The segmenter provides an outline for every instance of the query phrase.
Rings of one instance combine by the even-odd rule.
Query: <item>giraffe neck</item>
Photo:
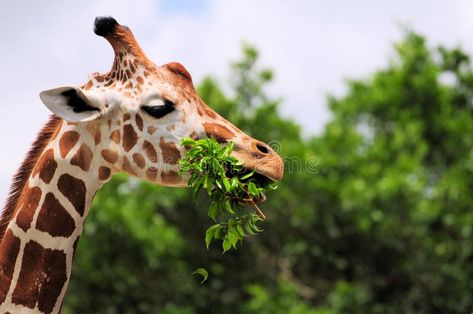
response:
[[[40,155],[20,195],[14,212],[0,243],[0,313],[8,312],[15,313],[59,313],[70,276],[74,252],[78,242],[89,207],[96,192],[110,176],[112,170],[104,165],[98,154],[94,154],[92,148],[100,142],[100,130],[99,126],[86,129],[84,126],[62,123]]]

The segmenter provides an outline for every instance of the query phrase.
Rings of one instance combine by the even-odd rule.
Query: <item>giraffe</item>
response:
[[[260,177],[275,181],[282,180],[284,166],[281,157],[264,143],[250,137],[208,107],[197,95],[190,74],[181,64],[173,62],[158,67],[148,59],[128,27],[121,25],[111,17],[96,17],[93,31],[108,40],[114,51],[114,61],[111,70],[106,74],[93,73],[85,84],[79,87],[65,86],[41,92],[40,99],[53,114],[41,131],[16,175],[0,221],[0,313],[59,313],[69,280],[74,255],[90,205],[95,194],[115,173],[123,171],[142,179],[166,186],[185,187],[189,176],[178,174],[180,159],[185,149],[178,145],[183,137],[202,138],[211,137],[222,143],[233,141],[236,146],[232,154],[243,163],[248,170],[255,170]]]

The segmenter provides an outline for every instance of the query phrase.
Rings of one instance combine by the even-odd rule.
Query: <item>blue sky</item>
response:
[[[196,15],[202,14],[206,12],[208,8],[209,1],[203,0],[167,0],[163,1],[159,12],[158,10],[157,14],[180,14],[184,12]]]
[[[275,80],[269,91],[274,96],[284,98],[280,112],[302,124],[307,135],[320,132],[330,116],[326,106],[326,93],[341,95],[345,92],[345,79],[366,77],[375,70],[385,65],[392,52],[392,43],[403,36],[399,24],[408,25],[428,37],[430,46],[443,43],[449,46],[460,45],[471,54],[473,50],[473,2],[466,0],[441,1],[437,0],[398,1],[362,0],[335,0],[331,1],[313,0],[210,0],[202,1],[180,0],[142,0],[138,1],[118,0],[95,0],[73,1],[52,0],[47,1],[4,1],[0,15],[0,66],[3,74],[0,78],[1,105],[0,114],[4,119],[0,126],[1,142],[3,146],[0,171],[0,196],[5,196],[12,176],[49,113],[37,97],[40,91],[62,85],[82,85],[90,73],[109,71],[113,55],[110,46],[92,33],[94,16],[110,15],[131,28],[149,57],[158,65],[177,60],[186,66],[197,83],[208,73],[227,82],[229,61],[239,58],[241,40],[251,42],[260,50],[262,65],[275,69]]]

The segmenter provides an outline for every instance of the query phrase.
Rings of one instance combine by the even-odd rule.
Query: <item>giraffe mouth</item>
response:
[[[271,184],[276,182],[276,181],[266,176],[255,171],[252,176],[247,179],[241,180],[243,182],[253,182],[259,187],[268,188]],[[251,205],[254,203],[252,202],[260,203],[265,202],[267,198],[265,194],[261,193],[260,197],[257,199],[251,200],[253,199],[242,199],[238,202],[242,205]],[[250,173],[254,171],[255,170],[246,169],[239,174],[243,176]]]
[[[259,187],[263,187],[265,188],[269,186],[271,184],[275,182],[276,181],[267,176],[256,171],[255,171],[253,175],[247,180],[250,181],[254,181]],[[244,172],[249,173],[253,171],[254,170],[247,170]]]

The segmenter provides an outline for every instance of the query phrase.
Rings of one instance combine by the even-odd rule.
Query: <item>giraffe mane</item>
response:
[[[48,122],[44,125],[26,156],[26,157],[17,171],[13,179],[6,203],[1,214],[0,223],[0,241],[3,239],[4,233],[8,224],[13,217],[21,194],[30,176],[32,171],[45,147],[49,142],[57,128],[61,124],[62,119],[54,115],[51,115]]]

